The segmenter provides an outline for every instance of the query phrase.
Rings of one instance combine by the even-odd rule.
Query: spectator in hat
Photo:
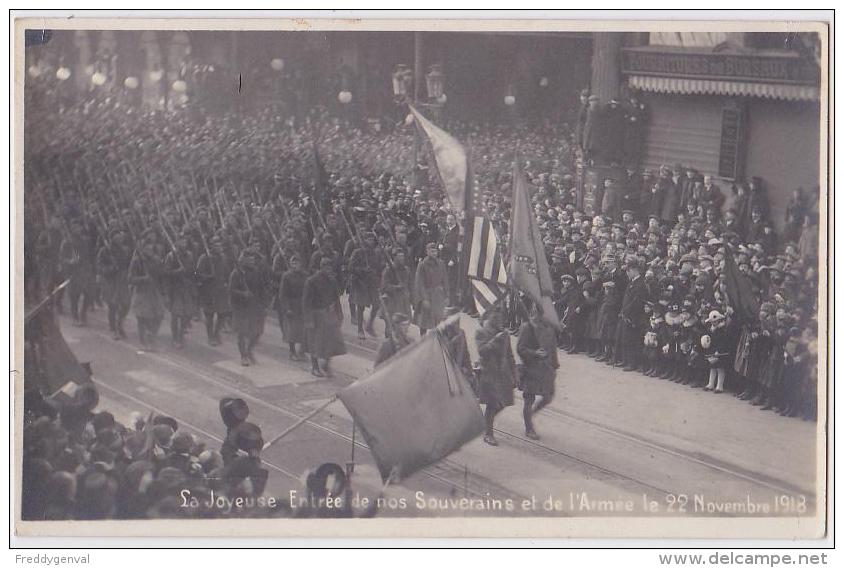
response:
[[[615,335],[618,322],[618,316],[621,300],[617,287],[616,282],[611,279],[607,279],[602,282],[603,294],[598,312],[597,323],[597,333],[600,343],[600,354],[596,360],[600,362],[606,362],[611,363],[614,359],[614,353]]]
[[[561,278],[561,287],[559,295],[555,302],[555,306],[563,331],[560,335],[561,347],[570,353],[574,353],[576,349],[576,341],[575,337],[577,333],[581,308],[581,293],[574,277],[569,274],[564,274]]]
[[[628,262],[626,266],[626,271],[629,282],[626,288],[622,299],[617,329],[614,353],[615,358],[614,365],[623,366],[625,371],[632,371],[638,368],[641,339],[643,331],[644,305],[648,295],[642,272],[642,267],[637,258]]]

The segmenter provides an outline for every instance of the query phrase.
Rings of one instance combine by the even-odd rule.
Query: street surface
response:
[[[813,515],[815,506],[816,424],[761,411],[729,394],[720,395],[608,367],[581,355],[560,354],[556,400],[534,418],[541,441],[525,439],[520,398],[496,418],[498,447],[490,447],[477,438],[446,459],[386,489],[381,516],[486,515],[494,500],[513,503],[512,515],[609,516],[653,514],[664,515],[743,516]],[[80,361],[91,361],[101,398],[99,409],[112,411],[118,420],[128,423],[131,412],[168,414],[210,447],[218,448],[226,432],[217,405],[223,396],[239,396],[249,403],[251,421],[261,426],[265,440],[271,440],[357,378],[370,374],[377,339],[359,340],[347,317],[343,327],[349,353],[333,360],[334,379],[312,377],[309,362],[291,362],[274,315],[268,318],[255,366],[241,367],[233,335],[223,335],[223,346],[208,347],[202,322],[194,322],[183,351],[169,347],[169,323],[165,318],[156,353],[139,351],[133,318],[127,318],[128,341],[111,340],[103,308],[89,314],[89,327],[75,328],[68,318],[61,318],[62,332]],[[355,462],[354,491],[373,497],[382,489],[379,474],[359,432],[353,439],[352,420],[338,400],[262,454],[270,475],[266,493],[286,498],[292,489],[301,492],[304,472],[326,462]],[[464,316],[461,321],[476,360],[473,338],[478,321]],[[382,336],[383,322],[377,321],[376,329]],[[473,500],[467,511],[463,496]]]

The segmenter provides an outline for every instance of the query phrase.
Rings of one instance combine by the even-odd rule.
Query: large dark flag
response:
[[[724,260],[724,273],[729,301],[739,321],[744,322],[755,320],[758,316],[759,308],[759,303],[749,278],[738,269],[733,254],[728,245]]]
[[[403,350],[377,369],[372,375],[353,384],[338,393],[338,397],[350,412],[366,441],[384,480],[388,479],[394,470],[403,478],[442,459],[482,433],[485,427],[484,420],[469,382],[449,354],[439,330],[434,330],[419,341]]]
[[[550,271],[544,248],[532,209],[529,186],[517,163],[513,177],[513,208],[511,216],[509,246],[509,259],[507,269],[510,284],[523,292],[536,304],[542,307],[542,318],[559,330],[561,326],[552,301],[553,288]]]
[[[45,395],[60,395],[64,390],[70,396],[77,386],[91,381],[91,373],[88,367],[80,363],[64,338],[51,308],[33,310],[27,315],[24,334],[27,347],[25,353],[26,381],[35,381],[35,386]]]
[[[410,109],[417,126],[430,142],[432,148],[438,174],[443,184],[446,196],[452,209],[458,212],[463,211],[465,198],[468,164],[467,152],[459,141],[442,129],[423,116],[411,104]]]

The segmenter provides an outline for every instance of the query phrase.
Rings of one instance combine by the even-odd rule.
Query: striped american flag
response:
[[[480,191],[478,191],[470,174],[467,181],[466,214],[464,225],[465,241],[463,248],[466,253],[466,271],[472,287],[476,308],[481,315],[487,310],[506,296],[507,277],[505,263],[495,229],[484,209]]]

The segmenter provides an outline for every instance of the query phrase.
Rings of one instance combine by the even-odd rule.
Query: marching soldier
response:
[[[388,331],[387,336],[380,345],[373,364],[376,368],[404,348],[413,342],[408,335],[410,319],[405,313],[391,312],[392,325],[388,327]]]
[[[528,320],[522,324],[518,336],[517,351],[524,365],[524,371],[521,388],[524,400],[523,416],[527,438],[539,440],[533,424],[533,415],[549,404],[554,399],[556,371],[559,366],[554,329],[542,320],[541,308],[535,305],[531,310]],[[537,396],[541,397],[540,401],[534,405]]]
[[[494,436],[494,418],[503,408],[514,405],[513,390],[517,383],[516,364],[511,345],[509,332],[503,327],[503,318],[498,308],[491,308],[483,314],[482,326],[476,331],[475,338],[480,358],[480,403],[486,406],[484,414],[486,425],[484,440],[488,445],[497,446],[498,443]]]
[[[197,264],[196,273],[199,284],[199,298],[205,317],[207,336],[209,345],[215,346],[220,344],[222,325],[231,312],[231,305],[228,290],[228,280],[234,267],[224,251],[222,238],[214,236],[210,242],[210,256],[206,253],[201,256]]]
[[[131,298],[128,279],[128,270],[132,255],[131,249],[126,234],[122,232],[117,232],[100,249],[97,256],[96,267],[97,275],[101,282],[102,299],[107,304],[109,327],[115,340],[125,339],[127,336],[123,326],[125,318],[128,314]]]
[[[410,314],[411,304],[411,271],[406,262],[406,255],[404,250],[398,248],[393,251],[392,262],[382,272],[380,284],[380,288],[386,311],[385,318],[392,314]]]
[[[383,264],[376,248],[376,235],[371,232],[362,233],[361,246],[352,253],[348,263],[349,283],[349,300],[352,311],[356,313],[356,318],[359,338],[364,339],[364,314],[365,308],[370,307],[369,319],[366,325],[366,331],[371,337],[375,335],[373,324],[378,311],[379,304],[377,299],[378,287],[383,269]]]
[[[163,267],[164,273],[168,280],[168,294],[170,314],[171,337],[172,345],[181,350],[184,346],[184,335],[187,328],[196,311],[195,271],[196,261],[189,249],[187,239],[182,235],[175,244],[175,248],[169,252],[165,258]]]
[[[447,278],[445,265],[438,257],[439,253],[438,246],[435,242],[429,242],[426,246],[426,256],[417,267],[414,286],[416,323],[420,330],[420,335],[424,335],[428,329],[435,327],[444,318],[447,296]]]
[[[94,287],[93,277],[94,273],[94,258],[81,226],[78,222],[74,222],[70,229],[70,233],[61,244],[60,251],[60,260],[64,274],[70,279],[68,286],[68,294],[70,299],[71,313],[76,326],[87,326],[87,312],[92,306]],[[78,302],[82,300],[81,306]]]
[[[268,287],[268,267],[262,266],[263,260],[258,249],[250,246],[241,253],[238,263],[231,273],[229,283],[229,291],[232,309],[232,327],[237,336],[238,347],[241,357],[241,365],[248,366],[257,362],[253,352],[263,331],[266,308],[266,291]]]
[[[139,247],[129,266],[128,281],[135,288],[132,300],[132,310],[136,317],[140,344],[150,350],[154,350],[156,337],[162,321],[165,309],[161,289],[161,260],[155,250],[155,246],[151,243],[145,243]]]
[[[325,258],[321,260],[320,270],[306,280],[303,293],[303,312],[309,348],[311,354],[312,374],[318,377],[331,376],[330,359],[334,356],[345,354],[346,349],[340,327],[342,323],[342,310],[340,305],[338,288],[330,259]],[[320,370],[318,359],[325,359],[324,366]]]
[[[305,283],[307,276],[301,266],[301,261],[298,256],[291,256],[288,261],[291,268],[282,275],[278,290],[277,303],[281,316],[283,338],[288,344],[290,351],[290,359],[294,361],[301,361],[305,356],[304,352],[306,343],[306,338],[303,314],[303,296]],[[302,345],[302,352],[297,354],[296,343]]]

